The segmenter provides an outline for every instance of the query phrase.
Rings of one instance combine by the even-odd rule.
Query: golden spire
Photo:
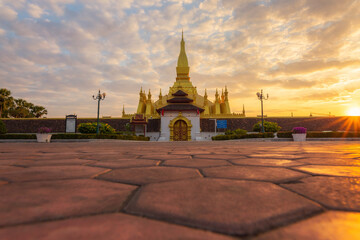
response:
[[[227,86],[225,86],[225,93],[224,91],[225,95],[225,101],[228,101],[228,93]]]
[[[188,61],[185,50],[185,42],[183,36],[183,31],[182,33],[182,37],[180,45],[181,45],[180,53],[178,59],[177,67],[188,67]]]
[[[142,86],[141,88],[141,89],[139,93],[140,97],[140,101],[143,100]]]
[[[124,103],[123,105],[122,115],[124,118],[125,114]]]
[[[225,99],[224,93],[224,90],[222,89],[221,99],[223,103]]]
[[[148,99],[149,100],[151,100],[151,93],[149,88]]]
[[[215,97],[215,101],[218,102],[219,100],[219,98],[218,89],[216,89]]]
[[[243,103],[243,114],[245,117],[245,108]]]
[[[162,93],[160,88],[159,100],[162,100]]]
[[[183,36],[183,30],[182,33],[182,37],[180,45],[180,53],[178,59],[176,71],[177,71],[177,75],[179,79],[184,79],[189,80],[188,78],[189,72],[189,68],[188,61],[185,50],[185,42]]]

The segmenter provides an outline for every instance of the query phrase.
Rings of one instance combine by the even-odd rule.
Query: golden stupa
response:
[[[180,53],[178,58],[176,70],[177,76],[173,86],[169,88],[168,94],[163,96],[160,88],[160,93],[157,100],[154,103],[150,90],[147,95],[141,87],[138,106],[136,114],[141,114],[148,118],[156,119],[161,117],[159,113],[156,110],[165,106],[168,105],[168,100],[173,97],[171,96],[179,90],[181,90],[188,94],[188,98],[192,99],[195,106],[204,109],[200,116],[202,118],[224,118],[245,117],[245,112],[244,108],[242,114],[237,114],[231,113],[228,95],[229,94],[226,85],[220,96],[220,95],[217,89],[216,90],[214,103],[209,100],[206,89],[205,90],[204,96],[199,95],[196,86],[195,88],[190,80],[189,73],[190,69],[185,49],[185,42],[182,32],[182,38],[180,44]],[[126,114],[123,109],[123,117],[125,118],[135,116],[132,114]]]

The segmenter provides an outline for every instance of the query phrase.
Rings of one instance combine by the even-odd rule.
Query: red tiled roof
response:
[[[169,103],[188,103],[193,102],[193,100],[189,98],[185,97],[175,97],[166,101]]]
[[[203,109],[198,107],[191,104],[170,104],[172,105],[168,105],[161,108],[157,109],[157,111],[159,114],[162,110],[167,111],[195,111],[199,110],[199,112],[203,112],[205,110]]]
[[[181,90],[179,90],[175,93],[171,95],[175,96],[188,96],[188,94]]]

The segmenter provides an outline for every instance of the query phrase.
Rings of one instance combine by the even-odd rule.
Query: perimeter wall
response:
[[[290,131],[294,127],[304,127],[308,129],[308,131],[360,131],[360,117],[283,117],[276,117],[272,118],[265,118],[266,121],[276,122],[282,127],[281,131]],[[5,124],[9,133],[36,133],[39,127],[48,127],[52,129],[52,132],[65,132],[65,118],[43,118],[41,119],[1,119]],[[223,120],[227,120],[228,129],[233,130],[240,128],[252,131],[252,126],[262,119],[249,117],[247,118],[240,118],[220,119]],[[118,131],[125,131],[125,125],[131,121],[129,119],[113,118],[100,119],[101,122],[107,123],[113,127]],[[214,120],[208,119],[201,119],[200,122],[201,132],[214,132],[215,126]],[[149,119],[147,129],[148,132],[160,132],[160,119]],[[77,118],[77,124],[87,122],[96,122],[96,118]],[[218,129],[218,131],[224,131],[224,129]]]

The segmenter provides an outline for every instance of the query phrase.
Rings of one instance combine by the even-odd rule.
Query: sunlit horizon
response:
[[[347,116],[360,116],[360,107],[354,107],[350,108],[347,112]]]

